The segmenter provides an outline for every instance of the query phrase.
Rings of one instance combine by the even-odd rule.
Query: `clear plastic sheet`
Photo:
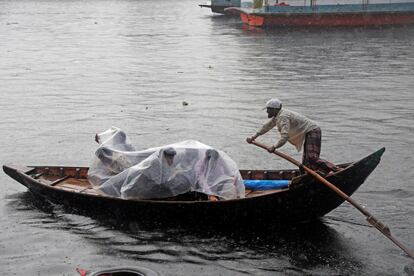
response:
[[[188,192],[194,191],[216,196],[224,200],[239,198],[244,198],[245,192],[243,181],[236,163],[225,153],[194,140],[189,140],[146,150],[138,151],[130,144],[125,133],[119,128],[114,127],[97,135],[100,146],[95,153],[95,157],[88,173],[88,178],[91,183],[105,193],[114,196],[122,198],[151,199],[171,197]]]

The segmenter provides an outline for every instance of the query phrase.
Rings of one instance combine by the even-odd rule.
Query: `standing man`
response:
[[[321,130],[317,123],[298,113],[282,108],[282,102],[276,98],[268,100],[265,107],[266,108],[269,120],[256,134],[249,138],[247,138],[247,143],[252,143],[257,137],[266,133],[276,126],[279,132],[281,137],[277,143],[268,150],[273,153],[276,149],[281,147],[288,141],[295,146],[299,153],[304,146],[302,164],[314,170],[327,174],[331,172],[339,170],[339,168],[333,164],[325,160],[319,158],[321,147]]]

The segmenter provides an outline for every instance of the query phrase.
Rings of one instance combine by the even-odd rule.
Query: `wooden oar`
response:
[[[273,153],[283,158],[297,166],[304,169],[307,172],[320,182],[336,193],[345,200],[347,201],[362,213],[366,216],[367,221],[376,228],[388,238],[395,244],[399,247],[410,257],[414,259],[414,254],[394,237],[392,235],[390,230],[387,226],[383,224],[355,201],[331,183],[314,171],[307,167],[303,165],[299,162],[288,155],[281,152],[275,150]],[[253,140],[254,141],[246,141],[249,143],[253,144],[266,150],[269,152],[270,148],[265,145],[260,143]]]

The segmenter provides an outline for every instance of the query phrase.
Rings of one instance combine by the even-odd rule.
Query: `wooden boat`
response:
[[[114,216],[121,219],[149,220],[161,222],[186,223],[199,225],[204,223],[231,227],[242,224],[266,225],[286,223],[296,223],[314,220],[325,215],[340,205],[344,200],[335,193],[320,183],[316,182],[310,175],[300,175],[299,170],[240,170],[244,179],[289,179],[293,182],[288,188],[276,190],[256,191],[246,191],[246,198],[240,199],[217,201],[208,201],[205,197],[192,193],[181,195],[174,198],[151,200],[122,199],[106,195],[91,186],[87,179],[88,168],[84,167],[28,166],[20,166],[4,165],[3,169],[6,174],[25,186],[34,194],[56,203],[63,204],[71,208],[99,214]],[[325,178],[348,195],[352,195],[378,165],[385,149],[385,147],[356,162],[340,165],[343,169]]]
[[[360,4],[351,4],[344,1],[332,1],[335,2],[344,2],[346,3],[325,4],[317,5],[315,0],[311,1],[309,5],[293,5],[287,4],[294,1],[286,1],[282,2],[278,1],[276,5],[264,5],[262,0],[247,1],[243,0],[240,7],[234,7],[226,8],[224,12],[239,14],[242,22],[251,26],[285,27],[290,26],[318,26],[320,27],[367,26],[405,25],[414,24],[414,2],[384,3],[369,3],[369,1],[365,0]]]
[[[212,1],[208,4],[199,4],[200,7],[203,7],[210,8],[212,12],[216,13],[225,14],[232,14],[230,13],[225,12],[225,9],[231,7],[240,7],[241,0],[210,0]]]

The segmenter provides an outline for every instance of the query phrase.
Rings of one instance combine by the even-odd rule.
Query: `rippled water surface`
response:
[[[286,106],[319,121],[323,131],[322,156],[337,163],[356,160],[383,146],[387,149],[379,166],[353,197],[386,224],[403,243],[414,250],[414,172],[413,168],[414,142],[414,27],[401,27],[378,29],[324,29],[261,30],[244,28],[237,19],[214,15],[208,10],[199,8],[196,1],[102,0],[72,1],[30,0],[0,0],[0,162],[7,163],[58,165],[88,165],[95,149],[94,134],[115,125],[124,129],[138,149],[190,139],[195,139],[225,151],[243,168],[269,169],[290,168],[290,164],[244,142],[266,119],[262,106],[268,98],[278,96]],[[75,275],[76,266],[91,269],[124,265],[145,266],[168,275],[414,275],[414,265],[398,248],[365,222],[363,216],[349,205],[344,204],[326,216],[322,222],[278,231],[263,230],[253,233],[239,229],[231,232],[187,229],[179,227],[144,227],[139,221],[122,223],[83,216],[38,200],[5,174],[0,174],[0,270],[3,275]],[[300,160],[301,155],[291,146],[285,146],[283,151]],[[277,137],[275,130],[260,140],[272,144]]]

